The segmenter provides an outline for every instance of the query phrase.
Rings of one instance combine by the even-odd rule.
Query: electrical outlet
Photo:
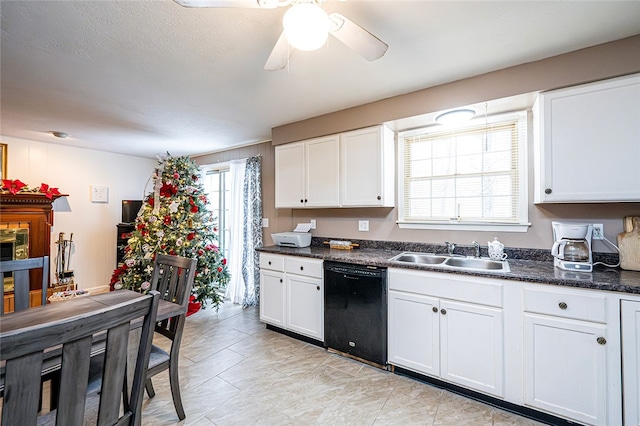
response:
[[[358,225],[358,230],[361,231],[369,231],[369,221],[367,220],[359,220]]]
[[[262,218],[262,227],[264,228],[268,228],[269,226],[269,218]]]
[[[604,238],[603,224],[599,223],[594,223],[592,226],[593,230],[592,235],[592,239],[595,240],[603,240]]]
[[[315,219],[311,219],[310,222],[311,229],[316,229],[316,221]]]

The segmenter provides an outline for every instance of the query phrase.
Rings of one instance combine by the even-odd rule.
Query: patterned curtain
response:
[[[257,306],[259,302],[259,253],[254,249],[261,246],[263,242],[262,235],[262,207],[261,184],[261,160],[259,156],[255,156],[247,159],[245,170],[243,195],[244,201],[244,232],[243,241],[244,245],[243,256],[243,266],[242,271],[245,289],[242,304],[243,308],[250,306]]]

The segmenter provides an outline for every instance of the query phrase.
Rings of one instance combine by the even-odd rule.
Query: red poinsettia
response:
[[[49,185],[45,183],[41,183],[39,190],[40,193],[44,193],[47,198],[52,199],[54,195],[60,195],[59,188],[49,187]]]
[[[3,179],[2,182],[2,189],[5,190],[14,195],[18,193],[20,190],[26,186],[26,184],[22,182],[18,179],[14,180],[7,179]]]
[[[161,196],[169,198],[175,195],[178,191],[176,186],[165,182],[160,189],[160,194]]]

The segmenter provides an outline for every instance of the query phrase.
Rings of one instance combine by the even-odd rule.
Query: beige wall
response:
[[[290,230],[292,226],[292,214],[290,209],[275,209],[275,152],[270,142],[266,142],[235,149],[192,157],[197,164],[201,166],[222,163],[237,159],[247,158],[257,155],[261,156],[262,174],[262,188],[263,210],[263,217],[269,218],[269,228],[265,228],[263,237],[265,245],[273,245],[269,235],[272,232],[278,232],[284,230]]]
[[[353,129],[440,110],[526,93],[547,90],[631,73],[640,72],[640,35],[630,38],[446,84],[274,128],[272,134],[274,145]],[[269,233],[290,230],[295,223],[316,219],[317,227],[313,236],[358,239],[428,242],[439,243],[448,240],[466,245],[477,239],[483,246],[496,235],[507,247],[518,247],[547,249],[552,245],[551,220],[570,220],[603,223],[606,237],[615,243],[617,233],[622,232],[622,218],[627,215],[640,215],[640,203],[573,204],[537,205],[529,204],[529,221],[533,224],[526,233],[419,230],[399,229],[395,222],[397,217],[396,209],[387,208],[337,209],[274,209],[274,151],[261,144],[260,152],[264,159],[263,168],[264,216],[270,218],[271,226],[265,233],[265,245],[272,244]],[[198,158],[199,163],[204,164],[210,160],[246,157],[245,148]],[[530,143],[529,150],[529,200],[533,200],[533,151]],[[370,220],[370,232],[359,232],[357,224],[360,219]],[[594,251],[607,252],[613,251],[602,242],[594,242]]]

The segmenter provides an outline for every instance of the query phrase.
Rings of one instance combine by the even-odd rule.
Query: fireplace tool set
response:
[[[73,239],[73,232],[67,241],[64,237],[64,233],[60,232],[56,244],[58,245],[58,249],[56,261],[56,276],[59,285],[74,285],[74,272],[70,268],[70,262],[72,253]]]

